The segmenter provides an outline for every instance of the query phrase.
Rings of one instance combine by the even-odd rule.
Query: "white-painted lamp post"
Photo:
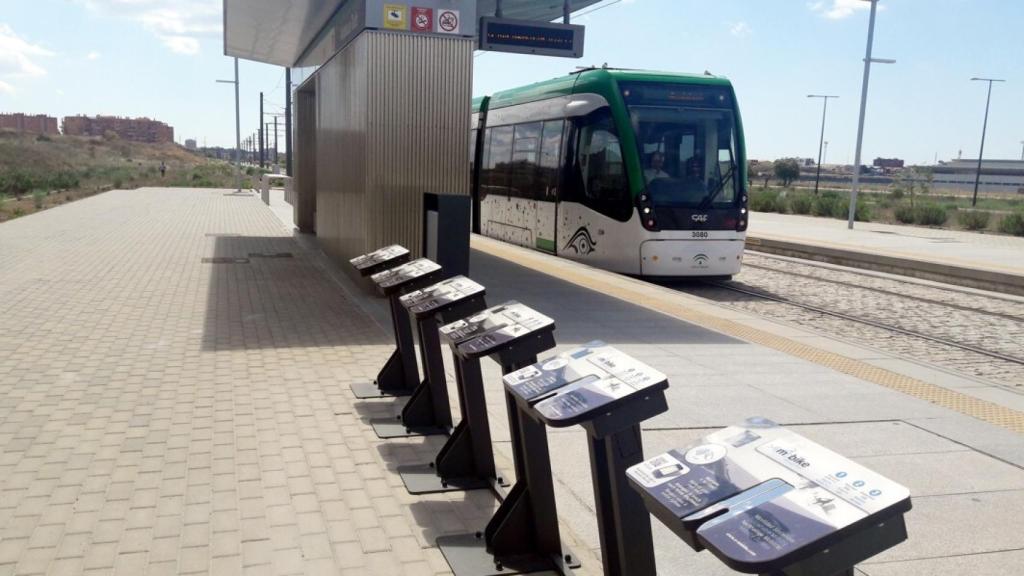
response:
[[[234,80],[215,80],[219,83],[223,83],[234,84],[235,97],[236,137],[235,157],[237,193],[241,193],[241,161],[240,154],[241,150],[240,125],[239,96],[239,82],[238,59],[237,56],[234,60]]]
[[[853,179],[850,201],[848,221],[848,228],[853,230],[856,210],[857,194],[858,196],[862,145],[870,69],[871,63],[883,63],[888,64],[895,63],[895,60],[887,59],[872,59],[872,53],[874,26],[878,0],[864,0],[871,2],[866,54],[864,61],[864,68],[856,148]]]

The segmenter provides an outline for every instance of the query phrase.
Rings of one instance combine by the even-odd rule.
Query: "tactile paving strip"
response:
[[[571,266],[558,266],[558,260],[485,239],[474,238],[473,248],[529,268],[602,293],[610,295],[725,334],[783,352],[858,378],[1007,429],[1024,435],[1024,413],[1016,410],[875,366],[835,353],[823,350],[759,329],[681,306],[667,295],[657,295],[630,285],[634,281],[623,278],[624,282],[613,282],[582,273]]]

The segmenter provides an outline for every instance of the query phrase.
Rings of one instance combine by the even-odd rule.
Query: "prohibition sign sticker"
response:
[[[459,11],[457,10],[444,9],[439,11],[437,17],[437,31],[442,33],[453,34],[458,34],[460,28]]]
[[[433,12],[432,8],[415,7],[411,7],[411,31],[416,32],[433,32]]]

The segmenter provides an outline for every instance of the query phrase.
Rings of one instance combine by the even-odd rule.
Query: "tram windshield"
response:
[[[623,94],[628,105],[642,165],[647,191],[655,207],[700,209],[733,207],[736,203],[739,186],[739,177],[735,122],[730,95],[720,87],[696,87],[674,88],[663,85],[625,86]]]

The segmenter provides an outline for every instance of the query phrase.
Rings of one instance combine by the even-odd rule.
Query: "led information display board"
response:
[[[479,50],[576,58],[583,57],[584,37],[584,26],[533,21],[488,17],[483,17],[480,21]]]

